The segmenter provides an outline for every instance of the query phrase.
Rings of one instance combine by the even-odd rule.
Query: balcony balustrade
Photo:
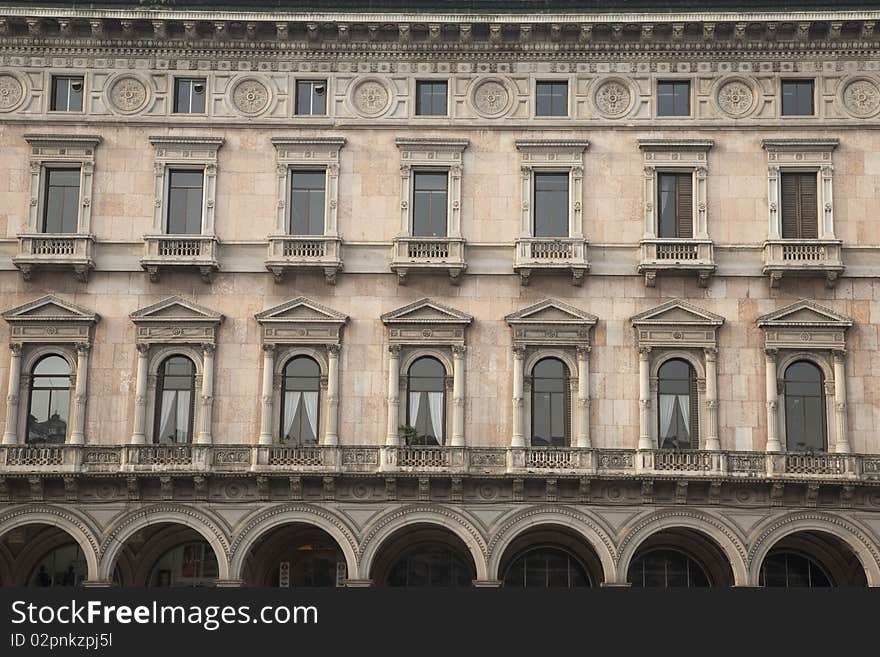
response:
[[[268,238],[268,253],[265,265],[275,278],[276,283],[282,283],[286,272],[317,270],[323,272],[326,282],[332,285],[336,283],[337,273],[342,270],[341,249],[341,238],[321,235],[307,236],[273,235]]]
[[[845,267],[842,261],[842,242],[838,240],[769,240],[764,243],[764,258],[763,273],[770,276],[771,287],[777,287],[784,276],[814,276],[825,277],[827,288],[832,288]]]
[[[673,239],[663,238],[641,240],[641,259],[637,270],[645,276],[645,286],[654,287],[656,283],[656,276],[661,272],[693,272],[697,274],[701,286],[705,287],[708,283],[708,279],[716,268],[713,251],[713,243],[709,240],[683,239]]]
[[[93,257],[94,236],[87,234],[54,234],[39,233],[35,234],[19,234],[18,239],[19,245],[18,254],[13,257],[13,263],[20,271],[24,280],[31,280],[34,271],[38,269],[72,269],[77,279],[85,283],[95,265]]]
[[[520,276],[522,285],[528,285],[532,272],[536,270],[543,271],[566,271],[571,273],[573,284],[581,286],[584,275],[590,270],[590,265],[587,259],[587,241],[582,238],[541,238],[528,237],[516,239],[514,269]]]
[[[467,267],[465,259],[465,240],[461,238],[439,237],[398,237],[393,240],[391,268],[398,276],[399,282],[405,285],[410,273],[439,271],[447,273],[452,284],[456,286]]]
[[[216,236],[208,235],[148,235],[144,237],[145,243],[145,254],[141,261],[141,265],[149,274],[151,282],[158,282],[161,269],[188,267],[197,268],[205,282],[210,282],[220,267],[218,260],[219,241]]]

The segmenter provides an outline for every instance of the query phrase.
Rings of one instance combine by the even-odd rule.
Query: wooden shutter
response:
[[[700,449],[699,411],[699,398],[697,384],[696,374],[692,366],[689,369],[689,405],[690,449]]]
[[[693,237],[693,198],[692,173],[677,175],[676,186],[676,237],[684,239],[688,239]]]
[[[801,224],[800,229],[801,237],[805,239],[814,239],[818,238],[818,210],[817,187],[817,178],[815,173],[801,173],[799,177],[800,220]]]
[[[818,211],[817,182],[815,173],[782,173],[781,178],[782,204],[782,238],[787,239],[813,239],[818,238]]]

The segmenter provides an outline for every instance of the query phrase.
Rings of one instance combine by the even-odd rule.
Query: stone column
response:
[[[90,345],[86,343],[79,343],[76,346],[77,356],[76,381],[74,395],[73,417],[71,423],[72,429],[68,441],[70,445],[84,445],[84,426],[87,397],[87,389],[88,367]]]
[[[398,426],[399,420],[399,381],[400,353],[401,347],[398,345],[390,345],[388,348],[390,353],[389,360],[388,383],[388,412],[387,425],[386,446],[397,446],[399,443]]]
[[[274,360],[275,344],[263,344],[263,372],[261,397],[262,403],[262,407],[260,433],[258,441],[259,445],[271,445],[273,442],[272,423],[273,417],[273,391],[274,369]]]
[[[465,443],[464,438],[464,426],[465,404],[464,384],[465,374],[465,360],[466,346],[452,346],[453,356],[453,392],[452,431],[451,446],[456,447],[463,447]]]
[[[846,410],[847,406],[845,368],[845,350],[834,350],[833,355],[834,389],[834,403],[836,436],[835,453],[847,453],[851,452],[848,437]]]
[[[338,444],[338,417],[339,395],[339,376],[338,365],[339,361],[340,345],[333,344],[327,346],[328,354],[328,362],[327,419],[324,439],[323,444],[329,446],[334,446]]]
[[[577,351],[578,375],[577,420],[578,434],[577,432],[576,446],[580,448],[591,448],[590,431],[589,359],[591,347],[587,346],[578,346]]]
[[[704,352],[705,360],[705,369],[706,425],[706,436],[704,449],[716,451],[721,449],[718,433],[718,425],[717,408],[718,404],[717,393],[717,348],[705,348]]]
[[[765,372],[767,415],[767,433],[766,452],[782,452],[782,447],[778,435],[778,400],[777,377],[777,349],[765,349]]]
[[[640,428],[638,449],[643,450],[653,449],[654,445],[651,437],[650,424],[651,396],[650,389],[650,347],[641,347],[639,350],[639,401],[640,413],[639,418]]]
[[[130,442],[132,444],[146,444],[145,430],[148,376],[148,356],[150,345],[140,343],[136,345],[138,353],[136,377],[135,404],[133,423],[133,431]]]
[[[513,397],[512,404],[513,410],[511,447],[518,448],[525,448],[524,427],[524,365],[525,347],[515,346],[513,349]]]
[[[10,359],[6,411],[6,422],[2,445],[14,445],[18,443],[18,434],[17,430],[21,373],[21,359],[22,345],[17,343],[11,343],[9,347],[11,355]]]
[[[212,420],[214,355],[215,345],[211,344],[202,344],[203,360],[201,400],[200,429],[197,437],[196,444],[211,444],[212,440],[211,432]]]

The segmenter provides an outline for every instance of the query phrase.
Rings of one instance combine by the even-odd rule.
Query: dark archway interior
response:
[[[703,533],[687,528],[675,528],[660,531],[645,539],[636,552],[628,568],[627,579],[633,586],[651,587],[666,586],[670,587],[691,586],[729,587],[734,585],[733,571],[725,554],[715,541]]]
[[[88,578],[88,568],[84,553],[79,545],[70,534],[59,528],[46,524],[37,523],[20,526],[7,532],[0,538],[0,586],[23,586],[44,588],[78,586]]]
[[[118,557],[113,578],[125,586],[170,587],[203,587],[215,585],[219,573],[217,558],[212,547],[200,533],[186,526],[174,523],[159,523],[142,529],[127,539]]]
[[[247,586],[292,588],[307,587],[327,587],[342,586],[347,576],[345,557],[335,540],[327,532],[312,526],[296,523],[276,528],[267,532],[256,541],[245,561],[243,578]]]
[[[522,588],[575,588],[581,586],[598,586],[605,580],[601,562],[594,549],[580,536],[570,529],[561,526],[547,525],[525,531],[514,539],[505,550],[499,565],[498,577],[506,586]]]
[[[828,533],[813,531],[796,532],[781,539],[773,546],[764,559],[759,575],[759,585],[769,587],[867,587],[867,580],[863,566],[854,552],[844,541]]]
[[[430,525],[416,524],[400,530],[386,540],[380,547],[371,569],[371,578],[375,586],[408,587],[470,587],[476,576],[476,569],[471,555],[467,547],[461,539],[448,530]]]

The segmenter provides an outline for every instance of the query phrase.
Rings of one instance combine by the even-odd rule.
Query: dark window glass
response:
[[[203,194],[203,172],[190,170],[171,170],[169,174],[169,187],[167,225],[167,234],[201,234],[201,229]]]
[[[787,239],[818,239],[818,221],[817,174],[813,172],[782,172],[781,179],[782,238]]]
[[[409,439],[409,444],[432,445],[440,445],[444,444],[445,424],[445,385],[446,371],[440,361],[431,357],[422,357],[413,362],[408,371],[407,382],[407,424],[414,429],[414,433]]]
[[[43,219],[43,233],[76,233],[78,228],[79,197],[80,189],[80,169],[47,169]]]
[[[814,114],[814,80],[782,80],[782,116],[808,116]]]
[[[52,78],[52,90],[51,109],[54,111],[63,111],[78,112],[83,110],[83,96],[84,78],[75,76],[57,76]]]
[[[690,81],[659,81],[657,84],[657,116],[690,116]]]
[[[190,78],[177,78],[175,81],[175,107],[174,111],[177,113],[204,113],[206,106],[206,80],[200,78],[196,79]]]
[[[291,200],[290,235],[323,235],[324,231],[325,197],[325,184],[326,176],[324,171],[291,171]]]
[[[574,588],[591,586],[591,581],[583,564],[568,551],[552,546],[533,548],[516,558],[511,564],[504,577],[504,585],[508,587],[527,588]]]
[[[693,237],[692,173],[659,173],[657,178],[658,184],[658,238],[671,238],[688,239]]]
[[[283,380],[280,436],[283,443],[295,445],[314,445],[318,444],[320,403],[320,368],[312,358],[305,356],[298,356],[291,359],[285,366]]]
[[[674,550],[668,550],[660,549],[647,552],[634,560],[629,569],[628,580],[633,587],[659,587],[664,588],[681,587],[685,588],[710,587],[712,583],[699,563],[684,553]]]
[[[690,363],[680,359],[673,359],[663,363],[658,372],[658,398],[659,444],[662,449],[698,449],[699,434],[696,383],[696,375]]]
[[[569,200],[569,178],[567,173],[534,173],[534,237],[569,237],[569,218],[568,214]]]
[[[326,91],[327,85],[325,80],[304,80],[296,82],[296,102],[295,113],[298,115],[326,115]]]
[[[566,446],[570,444],[569,379],[568,367],[560,360],[555,358],[546,358],[539,361],[532,370],[532,430],[531,445],[536,446]]]
[[[195,367],[190,359],[182,356],[171,356],[160,365],[156,397],[156,416],[154,424],[154,442],[164,444],[184,444],[192,442],[194,392],[195,386]]]
[[[447,113],[447,81],[417,81],[416,86],[416,115],[422,115],[445,116]]]
[[[819,565],[813,560],[798,554],[784,551],[772,551],[765,558],[760,570],[760,585],[767,587],[808,587],[825,588],[834,586],[832,580]]]
[[[147,582],[147,587],[201,587],[214,586],[219,573],[219,569],[216,555],[208,542],[203,540],[181,544],[167,551],[155,564]]]
[[[78,544],[74,543],[68,543],[55,548],[45,556],[34,570],[30,578],[29,586],[41,588],[58,587],[72,587],[81,585],[88,577],[88,569],[85,556]]]
[[[393,587],[470,587],[475,577],[473,569],[455,552],[445,545],[428,545],[418,546],[400,557],[391,568],[386,585]]]
[[[27,444],[45,443],[65,443],[69,418],[71,371],[68,362],[59,355],[48,355],[39,360],[32,371],[27,424]]]
[[[447,193],[448,177],[447,173],[431,172],[416,172],[414,176],[413,189],[413,236],[428,237],[443,237],[447,235]]]
[[[798,361],[787,367],[784,377],[786,437],[787,449],[793,451],[825,450],[827,442],[826,437],[826,423],[824,385],[824,378],[820,369],[812,363],[805,361]]]
[[[564,81],[538,81],[536,84],[536,116],[568,116],[568,83]]]

